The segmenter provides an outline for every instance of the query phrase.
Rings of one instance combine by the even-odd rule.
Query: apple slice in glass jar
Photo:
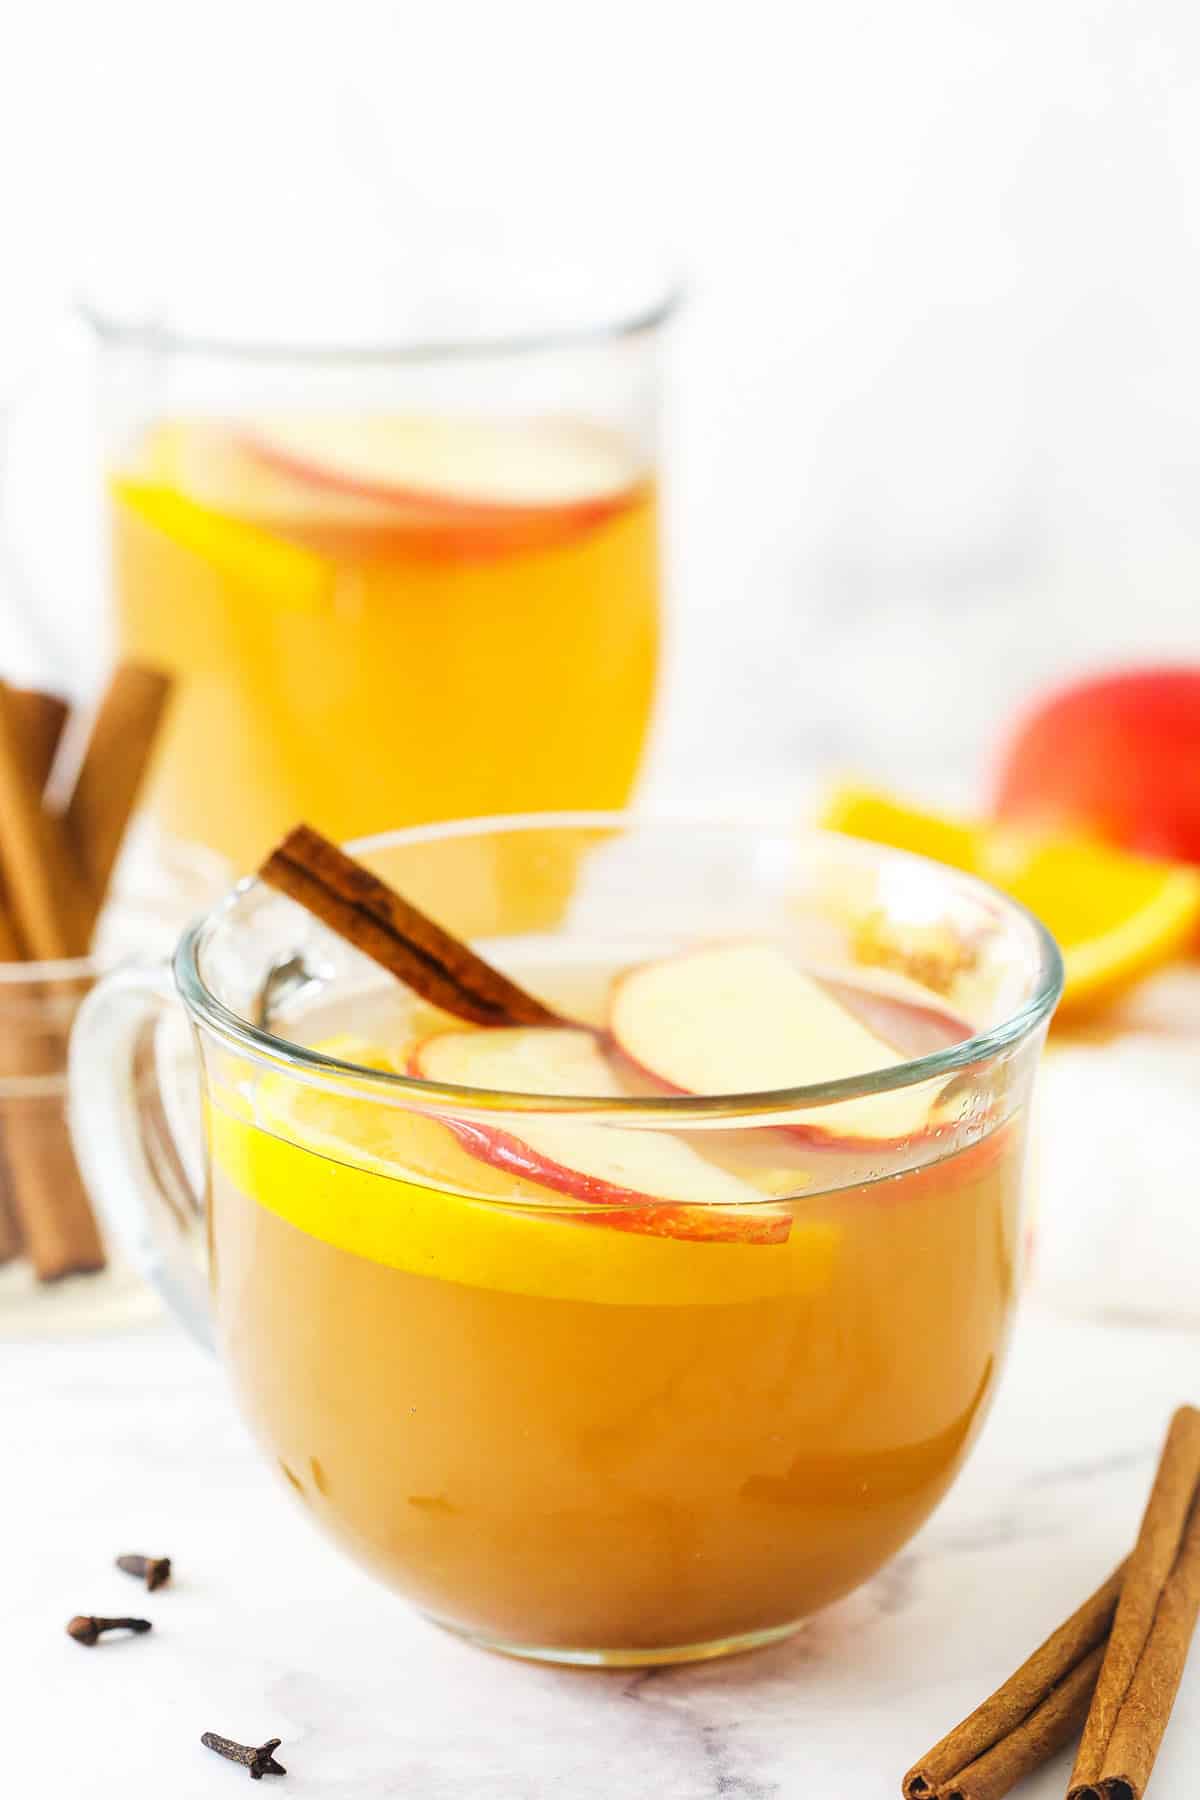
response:
[[[429,536],[431,548],[450,546],[494,550],[548,547],[622,512],[640,489],[644,476],[631,446],[618,434],[576,419],[510,420],[380,414],[279,415],[240,427],[240,445],[261,467],[311,495],[316,508],[337,515],[341,507],[368,507],[378,514],[380,527]]]

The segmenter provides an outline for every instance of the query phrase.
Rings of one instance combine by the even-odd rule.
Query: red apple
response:
[[[1051,695],[1022,721],[1000,761],[994,809],[999,817],[1060,831],[1083,831],[1135,852],[1159,858],[1200,862],[1200,668],[1166,667],[1128,670],[1086,680]]]
[[[567,1197],[606,1208],[594,1222],[629,1231],[701,1241],[755,1244],[783,1243],[790,1232],[790,1214],[785,1207],[765,1203],[759,1190],[721,1169],[671,1132],[532,1114],[508,1116],[503,1126],[442,1115],[442,1122],[470,1155]],[[462,1087],[527,1094],[623,1097],[625,1093],[595,1034],[585,1030],[545,1028],[497,1029],[440,1032],[421,1041],[409,1054],[408,1071],[424,1079]]]
[[[749,944],[700,949],[634,968],[614,984],[609,1025],[615,1043],[640,1067],[678,1091],[697,1094],[757,1093],[827,1082],[896,1066],[906,1059],[817,981],[774,947]],[[922,1135],[930,1126],[929,1092],[909,1087],[824,1106],[790,1122],[788,1129],[818,1143],[852,1146],[895,1144]]]

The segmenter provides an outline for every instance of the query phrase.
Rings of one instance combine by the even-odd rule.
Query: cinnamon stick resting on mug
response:
[[[310,826],[300,823],[275,847],[258,871],[260,879],[295,901],[343,939],[406,984],[429,1003],[472,1023],[487,1026],[558,1026],[567,1022],[375,875]]]

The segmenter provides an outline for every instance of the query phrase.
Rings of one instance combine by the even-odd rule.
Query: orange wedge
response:
[[[834,792],[823,809],[821,823],[832,830],[920,854],[976,875],[1013,896],[1038,916],[1056,936],[1064,956],[1065,984],[1061,1010],[1082,1011],[1103,1003],[1190,948],[1200,926],[1200,871],[1180,865],[1142,859],[1086,839],[1036,836],[986,822],[962,821],[915,809],[878,790],[845,785]]]
[[[560,1194],[468,1154],[442,1119],[378,1103],[354,1092],[302,1087],[283,1074],[257,1074],[247,1062],[232,1057],[208,1087],[207,1130],[214,1164],[240,1192],[307,1235],[369,1260],[425,1276],[496,1291],[616,1305],[721,1306],[764,1298],[817,1294],[831,1281],[837,1267],[841,1230],[813,1204],[797,1210],[786,1238],[766,1243],[708,1241],[579,1228]],[[388,1050],[347,1034],[324,1042],[326,1052],[369,1069],[394,1069],[401,1045]]]

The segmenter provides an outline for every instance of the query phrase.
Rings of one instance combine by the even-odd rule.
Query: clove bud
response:
[[[273,1752],[281,1745],[281,1739],[273,1738],[258,1747],[243,1745],[213,1732],[204,1732],[201,1738],[202,1744],[227,1759],[247,1767],[252,1779],[259,1780],[267,1773],[282,1775],[286,1773],[285,1768],[274,1759]]]
[[[126,1554],[116,1557],[116,1567],[136,1578],[144,1578],[147,1589],[153,1591],[166,1583],[171,1577],[171,1557],[152,1558],[137,1554]]]
[[[86,1646],[94,1646],[103,1634],[116,1630],[126,1630],[136,1634],[144,1634],[153,1628],[150,1620],[133,1617],[108,1618],[93,1616],[77,1615],[71,1619],[66,1628],[69,1635],[76,1641]]]

